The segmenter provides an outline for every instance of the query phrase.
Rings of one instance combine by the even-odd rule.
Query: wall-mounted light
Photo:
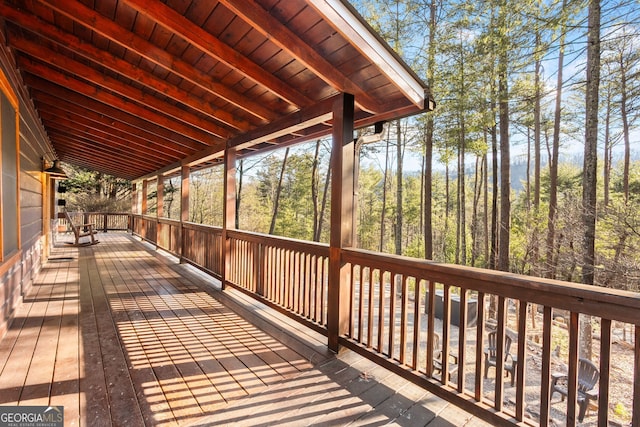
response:
[[[53,165],[47,168],[46,160],[43,159],[43,172],[47,174],[54,179],[68,179],[68,177],[64,170],[60,166],[60,162],[57,158],[53,161]]]

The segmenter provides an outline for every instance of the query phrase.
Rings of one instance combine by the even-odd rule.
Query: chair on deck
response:
[[[438,333],[434,333],[433,350],[433,356],[432,373],[441,373],[443,367],[442,363],[443,357],[443,352],[440,344],[441,338]],[[458,357],[452,353],[447,356],[451,359],[451,361],[448,366],[448,373],[449,377],[453,374],[457,372],[458,368]]]
[[[488,373],[489,367],[496,367],[497,357],[497,331],[493,331],[488,334],[488,346],[484,352],[485,361],[484,370],[484,378],[488,378]],[[512,344],[512,338],[507,334],[505,334],[504,359],[504,369],[507,374],[511,373],[511,386],[514,386],[516,365],[516,358],[510,354],[510,348]]]
[[[94,228],[95,224],[89,223],[78,225],[74,224],[73,220],[67,211],[64,211],[64,216],[74,234],[76,246],[85,245],[94,245],[100,242],[94,237],[97,232]],[[90,241],[82,244],[80,242],[81,237],[90,237]]]
[[[595,364],[588,359],[580,358],[578,363],[577,384],[577,401],[579,408],[578,421],[582,422],[589,404],[590,400],[598,401],[598,392],[594,389],[599,379],[599,372]],[[568,394],[568,375],[563,373],[553,373],[551,385],[551,399],[555,392],[561,393],[562,402]]]

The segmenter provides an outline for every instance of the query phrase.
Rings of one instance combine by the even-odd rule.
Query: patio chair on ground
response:
[[[78,225],[74,223],[71,217],[67,211],[64,211],[64,216],[74,234],[75,241],[74,246],[89,245],[94,245],[100,242],[94,237],[97,232],[94,228],[95,224],[89,223]],[[84,243],[80,243],[80,239],[83,237],[90,237],[90,241]]]
[[[595,387],[599,379],[599,371],[595,364],[588,359],[580,358],[578,363],[577,396],[577,401],[579,408],[578,421],[582,422],[591,400],[598,401],[598,392]],[[551,385],[551,399],[555,392],[561,393],[562,402],[568,394],[568,375],[564,373],[553,373]]]
[[[443,368],[442,362],[443,358],[443,353],[440,342],[441,342],[441,338],[438,333],[434,333],[433,350],[433,370],[432,374],[441,373]],[[458,357],[451,353],[447,356],[451,359],[448,365],[448,372],[449,378],[458,371]]]
[[[484,352],[485,361],[484,370],[484,378],[488,378],[488,372],[490,367],[496,367],[497,355],[497,331],[493,331],[488,334],[488,346]],[[510,348],[512,344],[512,338],[507,334],[505,335],[504,358],[504,369],[507,376],[511,373],[511,386],[514,386],[517,361],[515,356],[510,353]]]

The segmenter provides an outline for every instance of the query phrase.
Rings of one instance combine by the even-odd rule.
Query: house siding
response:
[[[22,83],[19,75],[16,70],[14,58],[6,45],[3,25],[0,23],[0,68],[19,99],[20,127],[20,158],[19,193],[20,247],[19,254],[0,263],[0,337],[4,336],[9,329],[17,306],[22,302],[22,298],[31,287],[35,276],[41,269],[47,243],[43,231],[43,189],[42,158],[45,154],[52,152],[49,142],[27,91]]]

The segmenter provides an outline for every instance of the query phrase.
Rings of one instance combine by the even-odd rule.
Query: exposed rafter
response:
[[[355,96],[357,128],[424,111],[426,86],[377,38],[348,5],[340,0],[226,0],[167,2],[163,0],[103,0],[92,2],[77,0],[0,0],[0,29],[55,152],[61,160],[131,179],[186,165],[202,168],[232,146],[240,157],[332,133],[331,99],[345,92]],[[334,17],[332,10],[348,16]]]

